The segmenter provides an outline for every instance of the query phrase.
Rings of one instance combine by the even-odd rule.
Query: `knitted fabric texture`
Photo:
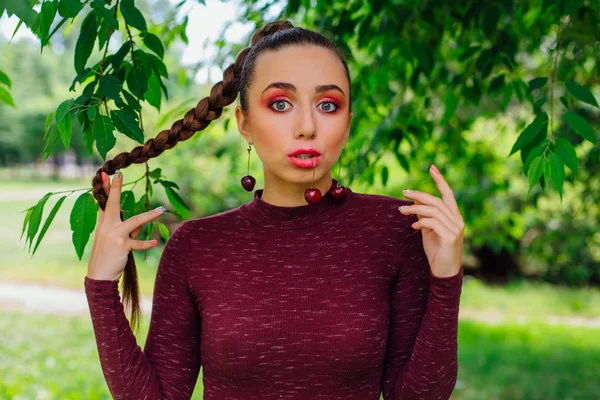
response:
[[[149,329],[143,350],[138,344],[125,315],[117,280],[96,280],[85,277],[84,284],[104,378],[114,399],[189,399],[196,385],[201,367],[205,400],[254,400],[279,399],[378,400],[383,393],[384,400],[449,399],[457,379],[457,329],[463,270],[453,277],[433,276],[423,248],[421,232],[410,227],[418,216],[401,214],[397,206],[414,204],[410,201],[382,195],[355,193],[348,187],[346,197],[337,201],[327,192],[319,204],[290,207],[275,206],[262,200],[262,189],[255,190],[253,200],[222,213],[182,222],[172,234],[164,248],[157,270]]]

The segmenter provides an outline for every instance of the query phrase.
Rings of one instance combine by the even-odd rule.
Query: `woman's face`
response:
[[[331,51],[317,46],[293,46],[274,51],[269,51],[260,55],[256,61],[255,75],[248,92],[249,113],[244,117],[240,106],[235,107],[236,117],[239,131],[254,148],[263,165],[265,176],[265,181],[280,180],[291,183],[311,184],[313,177],[313,164],[316,160],[314,180],[318,180],[329,173],[338,160],[349,133],[352,116],[349,112],[349,85],[343,65]],[[309,166],[302,167],[291,161],[288,154],[298,149],[314,149],[320,153],[319,157],[303,162]]]

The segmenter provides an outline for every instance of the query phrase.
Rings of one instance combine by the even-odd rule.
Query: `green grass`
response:
[[[14,312],[3,312],[0,322],[0,346],[2,353],[0,360],[0,399],[111,399],[101,368],[90,317],[78,316],[69,317],[63,316],[21,314]],[[137,343],[143,348],[149,324],[149,317],[145,316],[140,323],[140,338]],[[202,379],[200,374],[193,399],[202,399]]]
[[[600,343],[597,329],[590,329],[548,325],[543,323],[487,325],[469,321],[462,321],[459,325],[459,375],[453,398],[460,399],[512,400],[516,399],[539,400],[555,400],[600,399]]]
[[[598,370],[600,363],[600,343],[597,330],[536,324],[521,325],[513,324],[493,326],[462,320],[459,327],[459,370],[458,381],[452,397],[457,400],[513,400],[517,399],[539,400],[600,399],[600,378]],[[0,347],[3,353],[0,362],[0,399],[81,399],[110,399],[99,361],[90,318],[82,316],[70,317],[42,316],[5,312],[0,320]],[[145,317],[142,321],[138,343],[143,348],[150,318]],[[202,399],[202,374],[200,374],[193,399]]]

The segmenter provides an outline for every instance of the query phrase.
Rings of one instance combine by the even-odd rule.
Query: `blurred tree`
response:
[[[473,241],[475,253],[485,260],[492,255],[517,253],[535,220],[528,213],[551,195],[543,190],[551,186],[563,200],[564,181],[571,181],[573,193],[592,193],[598,199],[592,172],[598,169],[597,125],[600,119],[597,100],[600,29],[600,4],[597,0],[485,1],[460,3],[446,0],[418,1],[340,1],[300,0],[265,2],[250,0],[243,2],[243,20],[258,24],[284,17],[298,24],[330,35],[350,56],[354,116],[353,129],[361,135],[351,135],[342,157],[347,184],[357,181],[385,186],[399,167],[417,176],[421,164],[449,165],[447,176],[456,176],[455,193]],[[73,133],[69,120],[78,120],[85,145],[90,155],[96,150],[103,159],[116,144],[116,130],[142,144],[146,137],[141,110],[144,100],[160,112],[163,96],[167,101],[169,72],[163,58],[176,37],[186,42],[187,15],[176,18],[178,9],[194,0],[183,0],[172,7],[165,1],[160,21],[148,25],[146,4],[131,0],[45,1],[35,10],[38,1],[7,3],[8,15],[14,14],[40,38],[42,50],[68,20],[76,20],[73,91],[80,87],[80,97],[66,99],[49,115],[46,125],[44,158],[54,151],[59,138],[67,149]],[[546,270],[546,278],[561,277],[575,283],[600,281],[597,237],[578,261],[572,255]],[[214,63],[224,69],[248,42],[234,43],[225,42],[226,25],[217,43],[221,50]],[[147,207],[155,182],[174,188],[159,171],[148,169],[147,194],[132,212],[138,212]],[[488,269],[505,277],[519,269],[516,261],[509,258]],[[189,208],[178,194],[165,188],[179,218],[189,215]],[[43,199],[26,214],[24,230],[31,215],[41,218]],[[566,272],[575,261],[586,273]],[[119,51],[109,52],[109,42],[119,41]],[[38,229],[28,229],[28,239],[32,241]],[[87,239],[75,246],[80,256]],[[589,221],[600,220],[596,209]],[[530,272],[536,276],[544,275],[532,268]],[[89,192],[80,197],[89,203]],[[89,225],[79,232],[92,232]],[[516,141],[509,135],[519,132]],[[518,178],[526,176],[526,185]]]

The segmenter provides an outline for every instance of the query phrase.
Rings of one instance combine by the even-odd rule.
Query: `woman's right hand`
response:
[[[151,221],[164,213],[164,206],[159,208],[136,215],[124,221],[120,220],[120,205],[123,176],[122,172],[115,174],[111,184],[109,176],[102,172],[104,179],[102,186],[108,197],[105,210],[98,208],[98,216],[92,252],[88,265],[87,278],[98,280],[118,280],[122,275],[126,265],[129,252],[133,250],[146,250],[155,246],[158,242],[154,240],[135,240],[143,225]]]

